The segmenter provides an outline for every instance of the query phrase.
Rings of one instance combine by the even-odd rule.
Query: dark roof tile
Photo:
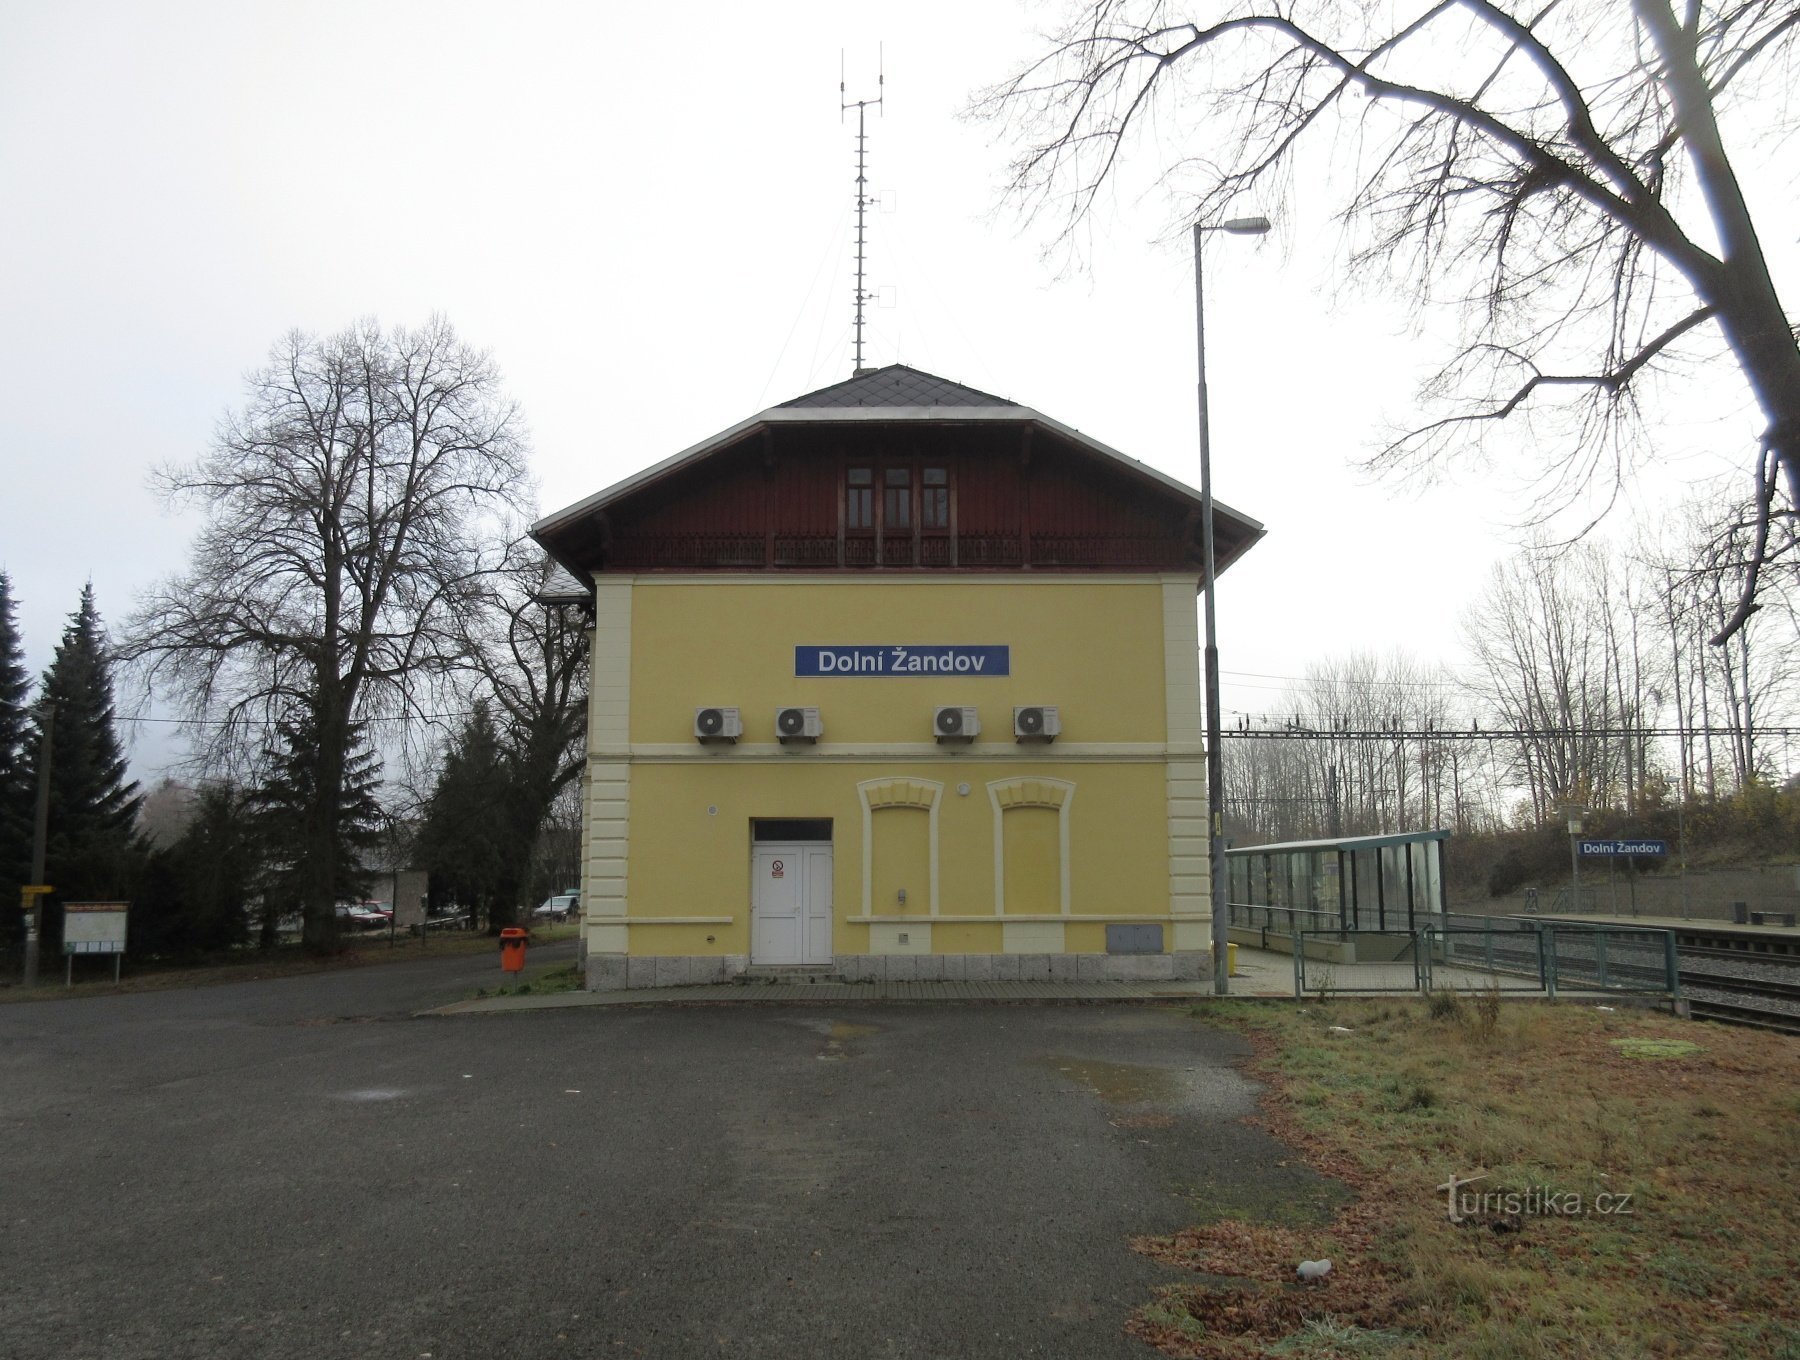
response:
[[[867,372],[861,375],[781,403],[782,408],[908,407],[1013,407],[1016,403],[904,365],[895,364]]]

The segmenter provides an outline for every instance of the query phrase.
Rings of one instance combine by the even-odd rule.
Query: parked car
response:
[[[550,896],[532,913],[534,918],[543,918],[558,921],[566,921],[572,916],[579,915],[579,893],[572,890]]]
[[[391,917],[380,910],[372,903],[338,903],[335,908],[340,925],[346,928],[364,930],[379,928],[385,929],[389,926]]]

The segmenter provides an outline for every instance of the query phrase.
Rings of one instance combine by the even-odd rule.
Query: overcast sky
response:
[[[290,328],[332,332],[362,316],[411,325],[438,311],[497,359],[529,418],[542,508],[557,509],[775,402],[849,376],[852,131],[837,111],[840,52],[847,54],[851,97],[873,94],[878,44],[885,44],[887,107],[871,124],[871,186],[894,205],[874,218],[869,282],[894,289],[895,306],[874,311],[868,363],[902,361],[1031,405],[1175,476],[1197,482],[1191,263],[1160,199],[1127,194],[1103,204],[1074,275],[1040,257],[1048,238],[998,207],[1006,157],[991,128],[958,117],[972,93],[1042,48],[1033,9],[1004,0],[917,0],[901,5],[690,3],[675,23],[660,6],[390,0],[79,5],[0,0],[0,252],[7,280],[0,310],[0,564],[12,577],[32,668],[42,668],[86,579],[115,625],[149,582],[181,567],[193,524],[165,515],[146,487],[149,467],[199,452],[273,341]],[[1221,582],[1226,709],[1262,713],[1310,659],[1362,647],[1454,658],[1456,618],[1516,538],[1524,504],[1506,471],[1469,474],[1431,491],[1368,479],[1355,470],[1438,347],[1394,306],[1335,297],[1328,202],[1303,181],[1270,238],[1214,240],[1206,279],[1217,494],[1269,526],[1268,538]],[[1743,465],[1749,414],[1728,381],[1705,410],[1726,418],[1679,431],[1671,471],[1644,494],[1652,511],[1688,482]],[[141,776],[168,755],[167,732],[143,726],[135,744]],[[1769,242],[1791,272],[1792,242]]]

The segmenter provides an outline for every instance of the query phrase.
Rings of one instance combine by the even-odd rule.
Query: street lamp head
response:
[[[1217,225],[1215,229],[1235,234],[1246,235],[1260,235],[1268,233],[1271,229],[1272,224],[1266,216],[1259,215],[1230,219]]]

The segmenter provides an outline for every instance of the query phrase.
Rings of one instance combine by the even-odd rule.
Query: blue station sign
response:
[[[1617,857],[1622,856],[1666,856],[1668,852],[1667,840],[1655,839],[1630,840],[1626,839],[1585,839],[1579,842],[1580,853],[1585,856]]]
[[[932,644],[850,644],[842,645],[796,645],[795,650],[795,676],[802,678],[840,677],[861,678],[915,678],[929,676],[986,677],[1010,675],[1010,646],[998,645]]]

